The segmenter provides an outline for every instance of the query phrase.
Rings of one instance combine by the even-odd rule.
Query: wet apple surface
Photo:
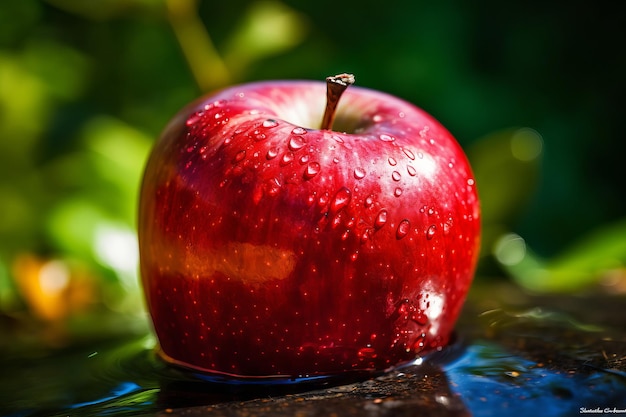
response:
[[[338,106],[334,130],[314,128],[324,108],[325,84],[321,82],[295,81],[258,83],[233,87],[191,105],[174,118],[156,145],[147,166],[141,196],[139,234],[143,285],[163,358],[205,372],[236,377],[278,377],[293,378],[387,369],[447,345],[474,274],[480,235],[479,206],[473,175],[461,148],[448,131],[421,109],[387,94],[356,87],[348,88]]]

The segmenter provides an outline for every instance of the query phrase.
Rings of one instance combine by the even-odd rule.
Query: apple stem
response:
[[[339,75],[328,77],[326,78],[327,88],[327,97],[326,106],[322,121],[321,128],[323,130],[332,130],[332,127],[338,103],[341,96],[348,86],[354,84],[355,80],[354,75],[345,73]]]

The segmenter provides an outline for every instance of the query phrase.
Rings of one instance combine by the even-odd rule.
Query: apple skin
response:
[[[447,345],[475,272],[480,238],[479,202],[471,168],[459,144],[444,127],[424,111],[389,94],[350,86],[340,101],[333,131],[315,129],[323,115],[326,84],[313,81],[273,81],[234,86],[190,104],[171,121],[149,157],[140,197],[139,236],[142,282],[163,359],[211,375],[238,378],[300,378],[346,374],[352,371],[378,371],[406,363]]]

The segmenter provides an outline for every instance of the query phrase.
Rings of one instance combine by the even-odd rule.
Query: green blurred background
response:
[[[75,340],[145,331],[146,324],[138,282],[135,226],[137,191],[147,153],[164,125],[177,110],[200,94],[230,84],[262,79],[321,78],[341,72],[355,72],[358,85],[383,90],[414,102],[444,123],[465,148],[474,167],[483,205],[484,239],[478,281],[511,280],[533,292],[626,292],[626,193],[622,162],[626,149],[623,138],[626,61],[626,12],[621,2],[525,2],[401,1],[396,2],[261,0],[201,1],[187,0],[5,0],[0,6],[0,335],[0,349],[29,344],[61,347]]]

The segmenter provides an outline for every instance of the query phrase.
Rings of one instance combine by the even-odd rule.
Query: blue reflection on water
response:
[[[128,394],[138,391],[142,389],[142,387],[135,383],[126,381],[128,382],[122,382],[109,393],[111,394],[91,401],[73,404],[69,407],[73,409],[103,403],[108,401],[113,400]]]
[[[554,371],[545,364],[541,364],[513,355],[502,347],[493,343],[477,342],[467,347],[465,355],[444,367],[452,391],[460,395],[473,417],[483,417],[499,415],[510,417],[539,415],[544,416],[558,416],[579,415],[581,408],[626,408],[626,398],[623,396],[626,384],[620,375],[608,372],[585,372],[584,365],[573,372]]]

